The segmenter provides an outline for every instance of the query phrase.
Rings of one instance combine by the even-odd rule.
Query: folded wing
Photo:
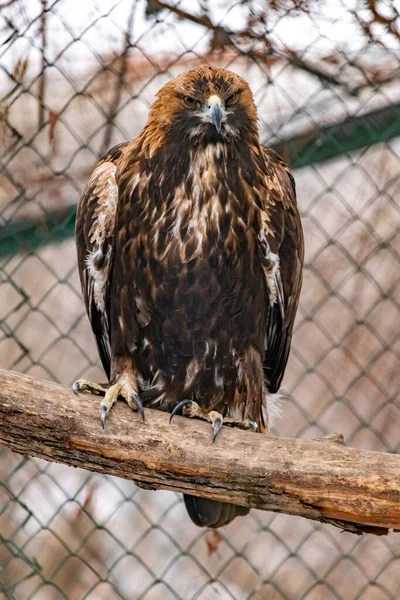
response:
[[[82,195],[78,206],[76,224],[76,238],[80,279],[86,308],[95,337],[102,364],[108,378],[110,377],[110,352],[111,342],[110,319],[110,300],[109,295],[113,261],[114,233],[118,200],[118,188],[116,180],[117,167],[112,161],[103,161],[96,167]]]
[[[288,359],[292,337],[293,328],[302,284],[302,272],[304,256],[304,246],[301,222],[297,207],[296,199],[295,182],[288,168],[276,153],[264,148],[265,161],[268,166],[267,185],[269,192],[266,202],[266,218],[258,237],[258,250],[262,262],[269,295],[269,304],[266,333],[266,348],[263,362],[267,387],[271,393],[277,392],[281,384]]]

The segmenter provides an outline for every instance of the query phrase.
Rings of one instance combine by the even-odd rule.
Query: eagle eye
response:
[[[227,106],[231,106],[237,103],[239,95],[238,92],[235,92],[226,99],[225,104]]]
[[[194,98],[193,98],[189,96],[184,96],[183,99],[185,105],[189,108],[199,108],[201,107],[201,103]]]

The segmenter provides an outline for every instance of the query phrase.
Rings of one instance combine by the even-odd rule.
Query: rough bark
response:
[[[211,444],[211,427],[205,422],[176,417],[169,426],[169,414],[147,408],[145,425],[122,401],[114,407],[106,422],[105,431],[101,428],[98,410],[99,397],[87,396],[76,397],[69,388],[8,371],[0,370],[0,445],[19,453],[132,480],[138,485],[150,489],[168,489],[260,509],[295,515],[335,525],[354,533],[367,532],[384,535],[391,529],[400,530],[400,456],[360,450],[344,446],[340,433],[318,440],[282,439],[224,427],[215,442]]]

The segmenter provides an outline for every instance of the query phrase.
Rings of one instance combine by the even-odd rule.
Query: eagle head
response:
[[[159,145],[171,141],[184,147],[185,143],[205,145],[209,143],[240,141],[256,137],[258,140],[257,112],[252,93],[247,82],[234,72],[212,66],[204,65],[179,75],[162,87],[157,94],[157,98],[150,110],[147,128],[157,138]]]

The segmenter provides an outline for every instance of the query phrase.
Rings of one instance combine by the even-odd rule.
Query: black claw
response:
[[[176,413],[182,408],[187,405],[192,403],[192,400],[188,399],[184,399],[177,403],[173,410],[172,410],[169,421],[170,424],[172,420]]]
[[[103,430],[105,426],[105,418],[107,414],[108,410],[106,405],[101,405],[100,408],[100,415],[102,426]]]
[[[212,441],[214,442],[223,424],[223,421],[221,417],[218,417],[214,420],[213,425],[213,437]]]
[[[74,393],[78,396],[79,396],[79,385],[77,380],[72,386],[72,389]]]
[[[142,422],[145,423],[145,415],[143,405],[141,400],[138,394],[133,392],[132,397],[135,401],[139,412],[141,416]]]

